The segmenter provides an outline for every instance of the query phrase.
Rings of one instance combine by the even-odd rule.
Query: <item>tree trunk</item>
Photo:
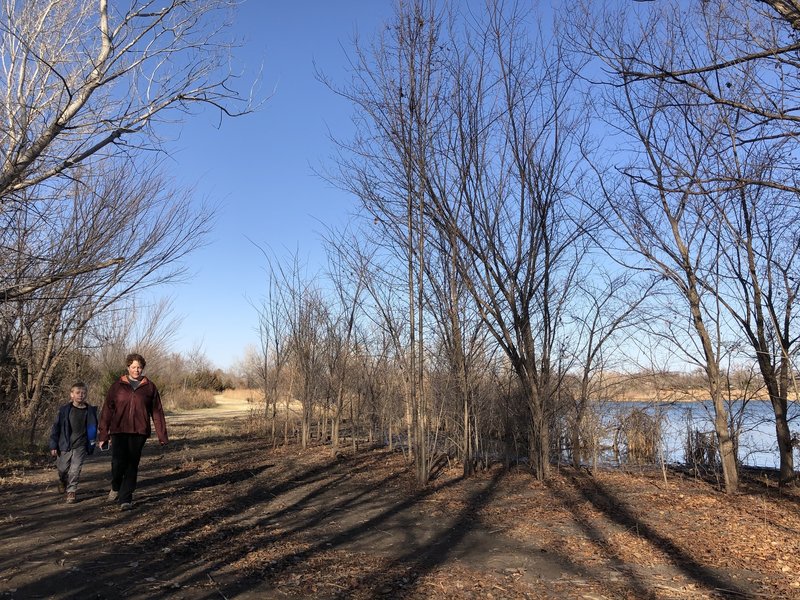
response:
[[[542,401],[538,393],[534,392],[534,397],[530,399],[531,418],[531,422],[529,446],[529,455],[530,465],[535,478],[539,481],[545,481],[549,474],[549,430]]]
[[[786,396],[774,395],[770,392],[770,397],[775,417],[776,436],[777,440],[780,458],[780,484],[783,485],[792,482],[795,478],[793,456],[793,444],[790,430],[788,425],[787,416],[788,405]]]
[[[469,405],[469,400],[465,394],[463,404],[463,476],[468,477],[474,474],[475,467],[473,457],[472,440],[470,424]]]
[[[585,410],[583,404],[583,399],[581,399],[576,407],[576,414],[574,426],[570,433],[571,437],[572,463],[576,469],[580,467],[582,457],[581,454],[581,431],[583,423]]]
[[[303,449],[307,449],[310,441],[310,430],[311,416],[310,401],[307,397],[304,401],[302,409],[301,436],[301,446]]]
[[[726,493],[733,494],[737,492],[739,483],[737,463],[733,441],[728,426],[727,414],[721,394],[718,391],[714,399],[715,413],[714,423],[719,446],[719,451]]]
[[[343,409],[343,398],[344,374],[341,376],[337,391],[334,411],[334,416],[332,426],[332,450],[335,455],[338,452],[339,444],[341,417]]]
[[[721,380],[719,368],[709,335],[701,316],[699,297],[696,293],[694,287],[690,287],[688,297],[692,314],[694,325],[703,347],[706,359],[705,363],[715,415],[714,422],[726,493],[733,494],[737,492],[739,483],[738,472],[735,450],[729,427],[727,411],[721,389]]]
[[[340,431],[340,427],[341,417],[339,409],[337,407],[333,420],[331,433],[332,451],[334,455],[338,454]]]

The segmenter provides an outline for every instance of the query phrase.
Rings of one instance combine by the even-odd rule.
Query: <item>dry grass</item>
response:
[[[185,410],[214,407],[216,403],[213,392],[209,390],[173,390],[162,393],[162,400],[165,409],[170,411],[181,410]]]
[[[264,410],[264,395],[262,390],[258,389],[250,389],[245,388],[241,389],[227,389],[221,394],[223,398],[235,400],[245,400],[253,405],[253,411],[257,413]],[[298,415],[302,413],[302,404],[298,399],[293,399],[289,405],[289,411],[291,414]],[[277,409],[278,414],[286,414],[286,404],[283,397],[278,404]]]
[[[692,378],[677,376],[672,377],[665,375],[660,379],[650,376],[636,375],[626,375],[610,373],[605,375],[605,381],[607,397],[611,400],[625,402],[629,401],[638,402],[693,402],[704,401],[709,398],[708,387]],[[733,388],[728,392],[733,399],[744,398],[760,400],[766,400],[770,397],[764,387],[757,389],[741,389]],[[790,394],[790,400],[798,400],[797,395]]]
[[[223,397],[237,400],[246,400],[249,402],[263,402],[264,394],[262,390],[256,389],[241,388],[243,389],[225,389],[222,394]]]

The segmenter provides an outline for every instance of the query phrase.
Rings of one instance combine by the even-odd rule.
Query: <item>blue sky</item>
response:
[[[345,60],[355,33],[368,40],[392,14],[392,0],[278,1],[247,0],[239,8],[234,34],[245,42],[235,53],[236,66],[252,74],[263,65],[262,92],[272,96],[257,113],[219,122],[218,115],[207,112],[188,118],[181,128],[180,137],[169,142],[165,168],[180,185],[193,186],[197,198],[221,206],[209,244],[190,256],[187,263],[192,275],[190,282],[161,287],[156,294],[173,298],[175,313],[184,318],[171,350],[185,353],[198,345],[214,365],[226,370],[242,357],[246,346],[257,342],[255,309],[250,305],[266,293],[264,260],[255,243],[280,253],[296,252],[309,263],[310,270],[325,261],[318,236],[324,225],[344,223],[353,210],[355,200],[313,174],[312,168],[322,166],[335,150],[328,137],[329,129],[338,136],[349,137],[352,108],[315,79],[314,63],[335,81],[343,81]]]

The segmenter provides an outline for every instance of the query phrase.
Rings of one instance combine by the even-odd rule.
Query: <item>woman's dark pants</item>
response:
[[[137,482],[139,464],[143,448],[147,438],[145,435],[120,433],[111,435],[112,463],[112,476],[111,489],[119,492],[118,500],[119,504],[132,503],[132,498]]]

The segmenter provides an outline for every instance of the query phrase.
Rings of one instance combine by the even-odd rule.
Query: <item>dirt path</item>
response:
[[[244,438],[238,426],[250,410],[245,402],[225,401],[215,408],[168,416],[172,444],[164,452],[151,440],[145,447],[135,509],[125,514],[106,502],[110,469],[108,452],[92,458],[85,467],[77,505],[65,505],[57,493],[53,470],[36,470],[5,480],[0,490],[0,596],[7,598],[100,599],[131,598],[233,599],[310,598],[582,598],[730,598],[791,597],[798,570],[797,553],[770,572],[775,556],[734,561],[737,544],[725,538],[728,563],[708,559],[717,555],[698,536],[721,531],[707,513],[718,499],[703,486],[688,489],[680,511],[674,511],[676,495],[662,493],[657,482],[640,482],[629,493],[615,487],[628,480],[558,476],[550,485],[535,484],[527,475],[494,471],[466,481],[446,472],[432,485],[418,490],[400,455],[375,450],[333,458],[328,450],[265,449],[264,441]],[[762,532],[784,548],[797,544],[800,517],[795,503],[791,519],[771,519],[774,530]],[[742,525],[746,533],[766,519],[758,516]],[[739,521],[747,521],[747,511],[731,506]]]

